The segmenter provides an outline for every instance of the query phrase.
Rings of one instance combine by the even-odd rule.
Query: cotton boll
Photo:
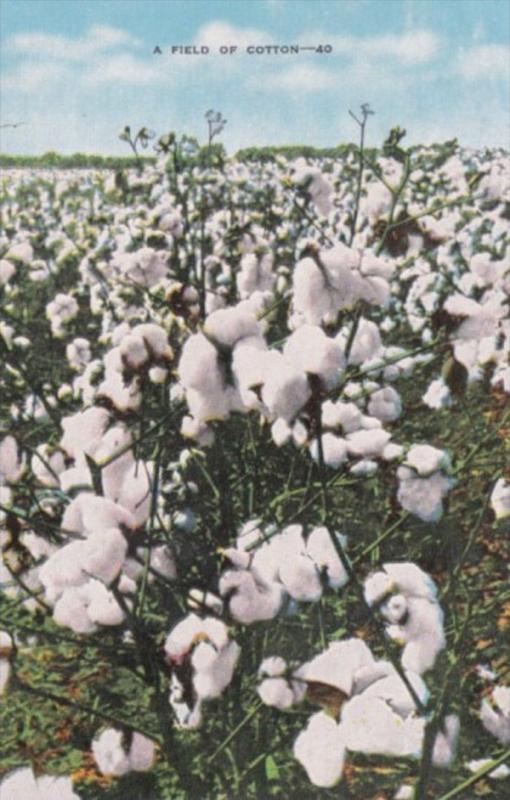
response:
[[[61,800],[80,800],[80,796],[73,791],[71,777],[41,776],[36,779],[31,768],[22,768],[6,774],[0,784],[0,800],[48,800],[52,800],[57,797]]]
[[[96,449],[100,444],[109,422],[110,416],[106,409],[98,407],[92,407],[82,412],[63,418],[61,423],[64,433],[60,441],[60,446],[70,457],[75,458],[84,453],[93,456]]]
[[[325,428],[342,428],[345,434],[351,433],[359,429],[361,425],[362,414],[358,407],[353,403],[333,402],[329,400],[323,403],[322,410],[322,423]]]
[[[319,527],[313,529],[308,538],[306,544],[306,550],[307,554],[312,560],[320,572],[324,571],[326,575],[329,585],[333,588],[340,588],[348,582],[348,575],[336,550],[332,540],[332,536],[336,537],[341,547],[345,548],[347,541],[346,537],[340,534],[335,533],[331,534],[326,527]]]
[[[130,765],[129,758],[123,747],[123,736],[122,732],[109,727],[96,739],[92,741],[92,751],[95,761],[100,772],[105,775],[122,776],[130,771]]]
[[[118,528],[111,528],[106,530],[93,533],[89,536],[84,546],[84,556],[82,564],[82,568],[86,574],[98,579],[106,584],[110,584],[118,575],[126,558],[128,543]]]
[[[95,622],[90,617],[88,611],[88,595],[83,591],[83,587],[71,587],[65,589],[55,604],[53,611],[53,617],[55,622],[59,625],[71,628],[75,633],[82,634],[94,633],[97,629]]]
[[[371,668],[376,664],[369,647],[360,639],[352,638],[332,643],[327,649],[309,661],[299,667],[294,673],[294,678],[307,682],[314,682],[323,683],[337,689],[345,695],[350,696],[356,681],[356,676],[363,668]]]
[[[190,660],[194,670],[193,685],[199,699],[204,700],[219,697],[231,682],[236,664],[240,654],[240,647],[236,642],[231,641],[218,652],[208,642],[200,642],[196,647]]]
[[[379,467],[378,463],[372,460],[368,459],[363,459],[351,466],[349,470],[351,474],[358,476],[361,475],[365,476],[369,476],[374,474],[378,471]]]
[[[326,465],[332,468],[338,468],[348,459],[348,449],[346,440],[329,432],[322,434],[321,438],[323,458]],[[315,438],[310,445],[310,453],[314,461],[319,462],[319,442]]]
[[[267,375],[262,390],[262,399],[272,418],[280,417],[288,422],[292,421],[297,414],[307,403],[311,395],[311,390],[305,373],[295,369],[283,362],[283,358],[277,368]]]
[[[294,553],[287,551],[286,559],[280,564],[278,576],[288,594],[295,600],[299,602],[316,602],[322,595],[322,586],[318,570],[311,558],[301,553]]]
[[[486,730],[494,736],[501,744],[506,745],[510,744],[510,687],[504,686],[498,686],[492,690],[491,698],[484,698],[481,705],[480,716],[482,723]]]
[[[392,387],[386,387],[373,393],[370,397],[368,408],[369,414],[373,415],[383,422],[390,422],[394,421],[400,417],[402,410],[402,404],[400,396]]]
[[[292,429],[284,419],[280,418],[275,421],[271,427],[271,436],[276,446],[280,447],[288,442],[292,435]]]
[[[391,434],[381,428],[377,429],[361,430],[348,434],[347,439],[347,446],[350,453],[355,456],[370,457],[380,457],[391,438]]]
[[[429,445],[415,445],[408,451],[405,464],[413,468],[418,474],[421,477],[427,476],[441,469],[449,469],[451,466],[450,458],[446,452],[433,447]]]
[[[257,337],[261,335],[261,325],[253,314],[248,312],[242,311],[235,307],[220,309],[207,316],[204,326],[204,333],[222,347],[234,348],[235,344],[244,338],[251,337]]]
[[[386,701],[363,692],[347,701],[342,709],[341,720],[341,728],[347,748],[355,752],[400,757],[418,757],[421,752],[425,721],[412,715],[404,717],[394,711]]]
[[[59,474],[62,473],[65,467],[65,462],[63,453],[58,450],[52,451],[49,445],[43,444],[36,449],[31,460],[31,468],[34,475],[37,479],[39,483],[48,488],[53,488],[59,486]]]
[[[319,377],[326,390],[331,390],[338,384],[341,373],[345,366],[345,360],[343,350],[339,343],[334,339],[328,338],[321,328],[315,325],[309,325],[305,324],[292,333],[286,341],[283,351],[284,359],[297,370],[303,370],[309,374]]]
[[[444,476],[441,472],[437,472],[426,478],[416,477],[414,471],[402,466],[396,471],[399,479],[399,486],[397,494],[398,501],[405,510],[417,516],[425,522],[434,522],[440,519],[443,513],[443,497],[447,494],[454,484],[454,480]]]
[[[16,267],[9,261],[5,259],[0,259],[0,286],[5,286],[9,281],[16,273]]]
[[[132,737],[132,741],[129,750],[129,760],[131,769],[135,771],[140,771],[144,772],[149,770],[153,765],[155,757],[155,743],[140,733],[134,732]]]
[[[423,598],[409,597],[407,601],[406,615],[401,622],[388,628],[389,636],[405,644],[402,656],[402,665],[409,670],[421,674],[433,667],[439,653],[445,648],[446,644],[443,623],[443,614],[439,605]]]
[[[497,767],[488,773],[486,777],[496,780],[503,780],[510,777],[510,769],[506,764],[502,764],[498,767]],[[475,773],[482,769],[489,766],[493,761],[490,759],[479,759],[468,762],[466,765],[470,772]]]
[[[122,339],[120,346],[120,353],[125,365],[134,369],[138,369],[144,365],[148,360],[149,354],[144,342],[143,338],[138,336],[133,332]]]
[[[382,344],[379,330],[376,324],[361,317],[353,340],[348,360],[348,364],[360,365],[368,359],[373,357],[380,349]]]
[[[443,379],[439,378],[431,382],[426,392],[422,397],[422,401],[430,408],[436,410],[449,407],[452,405],[452,400],[449,388],[448,387]]]
[[[284,597],[283,587],[275,582],[269,583],[258,582],[251,572],[243,570],[225,572],[220,579],[219,586],[220,595],[229,597],[229,610],[234,619],[243,624],[248,625],[261,620],[269,620],[275,618],[283,605]]]
[[[314,785],[326,788],[333,787],[338,783],[342,776],[345,753],[345,743],[342,729],[330,716],[323,712],[318,712],[309,719],[307,726],[299,735],[295,742],[293,750],[295,757],[306,771],[309,779]]]
[[[432,763],[436,766],[445,768],[451,766],[456,757],[457,748],[460,729],[460,721],[458,715],[449,715],[444,718],[442,729],[440,729],[435,739],[432,756]]]
[[[257,689],[257,693],[264,704],[268,706],[274,707],[280,710],[285,710],[292,707],[295,701],[293,692],[286,679],[281,677],[277,678],[271,677],[262,681]]]
[[[504,478],[500,478],[496,483],[491,494],[490,501],[491,507],[495,514],[496,520],[502,520],[510,516],[510,484],[507,483]]]
[[[102,625],[109,626],[116,626],[121,624],[124,620],[124,613],[114,596],[103,584],[96,580],[90,580],[85,589],[87,592],[89,604],[87,610],[87,612],[92,622]]]
[[[371,683],[362,693],[363,698],[372,697],[384,700],[400,717],[405,718],[412,714],[416,714],[418,710],[408,688],[394,668],[390,667],[390,673]],[[429,691],[419,674],[407,671],[406,676],[421,703],[426,704],[429,698]]]
[[[7,434],[0,442],[0,482],[5,481],[12,483],[18,482],[22,476],[26,465],[20,457],[16,440],[13,436]]]

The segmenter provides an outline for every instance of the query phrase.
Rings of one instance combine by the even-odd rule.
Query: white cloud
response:
[[[209,46],[212,50],[217,51],[220,45],[237,45],[240,51],[251,45],[270,44],[274,42],[273,37],[268,33],[262,30],[254,28],[247,28],[234,26],[227,22],[218,20],[207,24],[200,28],[195,37],[195,44]]]
[[[89,86],[95,86],[107,83],[119,83],[135,85],[141,85],[152,84],[162,79],[161,71],[154,65],[125,52],[120,54],[102,57],[95,59],[83,75],[83,82]]]
[[[473,47],[463,51],[460,55],[457,61],[456,68],[457,73],[468,79],[489,78],[510,78],[510,50],[506,45],[500,44],[487,44]]]
[[[75,38],[38,32],[23,33],[12,36],[7,43],[7,49],[15,54],[29,56],[33,58],[49,58],[53,60],[85,61],[99,53],[121,46],[137,46],[140,41],[122,29],[101,25],[97,25],[89,28],[84,36]]]
[[[4,75],[1,82],[2,89],[12,90],[18,92],[29,93],[38,92],[55,84],[69,77],[69,73],[67,69],[60,64],[35,62],[25,62],[11,72]]]
[[[338,82],[338,77],[330,70],[310,64],[296,64],[278,73],[255,76],[247,80],[249,85],[256,88],[264,88],[268,90],[277,89],[281,89],[289,91],[319,91],[334,88]]]

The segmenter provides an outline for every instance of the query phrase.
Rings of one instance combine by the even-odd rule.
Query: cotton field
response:
[[[465,150],[455,142],[407,149],[397,128],[375,154],[352,145],[340,157],[241,159],[171,136],[161,138],[157,163],[125,171],[9,170],[1,178],[3,232],[0,237],[0,545],[0,798],[142,800],[308,798],[382,800],[508,797],[510,769],[509,414],[510,374],[510,170],[506,152]]]

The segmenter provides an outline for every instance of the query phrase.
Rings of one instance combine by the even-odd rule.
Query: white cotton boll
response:
[[[112,626],[120,625],[124,619],[124,612],[117,602],[112,592],[108,591],[104,585],[96,580],[90,580],[85,588],[87,592],[89,600],[87,612],[91,620],[99,625]]]
[[[353,638],[331,643],[327,649],[309,661],[299,667],[294,673],[294,677],[303,681],[324,683],[337,689],[348,696],[352,693],[357,674],[364,668],[373,668],[375,661],[369,647],[360,639]]]
[[[294,705],[294,693],[285,678],[270,677],[261,682],[257,689],[257,693],[264,704],[282,710],[290,708]]]
[[[97,766],[100,772],[105,775],[122,776],[130,771],[130,765],[129,758],[123,747],[123,736],[122,732],[112,728],[109,728],[102,732],[100,736],[92,741],[92,752]]]
[[[262,332],[260,323],[252,313],[240,310],[234,306],[233,308],[219,309],[208,316],[204,325],[204,333],[220,345],[224,347],[233,348],[238,341],[248,337],[260,337]]]
[[[418,517],[425,522],[434,522],[440,519],[443,513],[443,497],[447,494],[454,484],[454,480],[445,476],[439,471],[427,478],[416,477],[414,472],[406,467],[399,467],[396,474],[399,479],[399,486],[397,496],[397,500],[403,508]]]
[[[486,775],[487,778],[498,780],[502,780],[510,777],[510,769],[506,764],[502,764],[495,768]],[[485,759],[479,759],[473,760],[467,763],[466,766],[470,772],[475,773],[487,767],[492,763],[492,759],[487,758]]]
[[[391,434],[381,428],[355,431],[347,436],[347,445],[350,454],[355,456],[370,457],[380,457],[391,438]]]
[[[271,427],[271,436],[276,446],[281,447],[289,441],[292,435],[292,429],[284,419],[280,418],[275,421]]]
[[[356,476],[370,476],[374,474],[378,471],[379,467],[378,463],[370,459],[363,459],[356,463],[352,465],[349,469],[350,473]]]
[[[231,682],[236,664],[240,654],[241,649],[235,641],[231,641],[217,653],[208,643],[200,642],[195,649],[192,655],[191,662],[194,669],[193,685],[199,699],[204,700],[219,697]],[[212,651],[212,659],[209,651]]]
[[[215,437],[214,432],[207,424],[190,416],[186,416],[182,418],[181,429],[181,433],[184,438],[193,439],[202,447],[210,447],[214,442]]]
[[[432,758],[432,763],[436,766],[445,768],[451,766],[456,757],[458,741],[460,730],[460,721],[458,715],[447,715],[443,721],[443,728],[439,730],[434,743]]]
[[[280,417],[289,423],[310,399],[311,391],[308,380],[305,373],[295,369],[284,362],[282,357],[277,369],[270,372],[266,377],[262,390],[262,399],[272,417]]]
[[[259,667],[258,673],[260,676],[275,677],[283,676],[287,668],[287,663],[284,658],[277,656],[273,656],[271,657],[266,657],[261,663]]]
[[[80,800],[80,796],[73,791],[72,781],[70,777],[42,776],[35,778],[31,768],[21,768],[7,774],[0,783],[0,800],[53,800],[57,798],[61,800]]]
[[[453,401],[448,387],[443,379],[439,378],[431,382],[422,398],[425,405],[432,409],[437,410],[451,406]]]
[[[318,325],[302,325],[288,337],[283,350],[284,359],[297,370],[303,370],[309,374],[318,376],[321,380],[324,388],[328,390],[332,389],[338,384],[341,373],[345,366],[345,360],[343,350],[337,340],[329,338]]]
[[[379,351],[382,344],[379,330],[376,324],[362,317],[359,322],[357,330],[352,343],[350,354],[348,360],[348,364],[360,365],[369,358],[373,358]],[[337,338],[341,337],[342,342],[344,337],[340,333]]]
[[[480,711],[480,716],[482,723],[486,730],[494,736],[501,744],[506,745],[510,744],[510,687],[504,686],[499,686],[494,688],[490,697],[483,699]]]
[[[438,470],[451,468],[451,462],[447,452],[433,447],[429,445],[416,445],[409,450],[406,457],[405,464],[411,467],[417,472],[420,477],[424,477],[430,475]]]
[[[6,690],[9,681],[11,669],[9,662],[4,658],[0,656],[0,697]]]
[[[172,661],[179,662],[192,648],[194,644],[202,639],[210,639],[218,650],[228,644],[228,631],[224,623],[211,617],[202,618],[191,612],[174,627],[166,639],[164,647],[167,657]]]
[[[348,453],[347,444],[346,440],[329,432],[323,434],[321,438],[324,463],[331,468],[337,468],[347,461]],[[310,453],[314,461],[319,462],[319,443],[316,437],[310,445]]]
[[[388,461],[392,461],[401,457],[404,451],[404,447],[395,443],[390,442],[382,451],[382,456],[383,460]]]
[[[318,712],[309,719],[307,726],[299,735],[294,744],[293,752],[295,757],[307,772],[308,777],[313,784],[325,788],[333,787],[338,783],[342,776],[345,754],[345,743],[342,729],[333,718],[323,712]]]
[[[142,323],[135,326],[132,330],[132,334],[138,338],[142,339],[150,357],[159,359],[163,358],[168,359],[172,357],[173,353],[168,343],[168,339],[166,331],[160,325],[153,323]]]
[[[153,464],[133,460],[132,464],[126,472],[124,476],[120,490],[116,496],[116,502],[130,515],[133,527],[141,527],[147,520],[149,516],[152,498],[151,487],[152,482]]]
[[[402,784],[399,788],[394,796],[394,800],[412,800],[414,793],[414,786],[406,784]]]
[[[148,770],[152,767],[155,757],[155,745],[153,741],[138,732],[133,732],[132,741],[129,751],[129,758],[130,768],[135,771],[140,771],[144,772]]]
[[[91,355],[90,344],[87,339],[81,338],[76,338],[66,346],[66,357],[71,367],[78,372],[82,370],[91,361]]]
[[[109,498],[82,493],[73,502],[78,501],[77,506],[76,513],[80,514],[83,526],[82,530],[88,534],[95,531],[118,527],[124,525],[130,528],[136,528],[136,520],[127,508],[110,500]],[[70,505],[66,511],[70,510]]]
[[[278,574],[280,580],[288,594],[295,600],[299,602],[316,602],[322,595],[322,586],[318,570],[311,558],[299,552],[293,552],[288,548],[285,559],[280,565]]]
[[[314,260],[308,257],[299,261],[293,273],[293,308],[298,317],[309,324],[316,325],[320,324],[324,316],[333,312],[331,294],[324,275]]]
[[[363,692],[347,701],[343,707],[341,717],[341,727],[347,748],[355,752],[401,757],[418,757],[421,752],[425,720],[411,715],[404,717],[394,711],[386,701]]]
[[[376,680],[363,690],[362,695],[365,699],[369,697],[377,698],[385,701],[393,711],[403,718],[418,712],[418,709],[406,685],[394,668],[390,666],[391,672]],[[429,690],[419,674],[407,671],[406,676],[422,704],[426,704],[429,698]]]
[[[18,445],[15,438],[11,435],[7,435],[0,441],[0,482],[5,481],[12,483],[19,481],[23,474],[25,469],[25,465],[19,454]]]
[[[401,398],[398,392],[391,387],[388,386],[373,393],[370,397],[368,408],[368,412],[383,422],[390,422],[394,421],[400,417],[402,410],[402,405]]]
[[[144,365],[149,359],[149,354],[143,339],[134,333],[132,333],[125,336],[122,340],[120,346],[120,354],[126,365],[134,369],[137,369]]]
[[[9,281],[16,273],[16,267],[6,259],[0,259],[0,286],[5,286]]]
[[[59,485],[59,476],[63,471],[65,467],[65,462],[63,453],[58,450],[52,452],[52,448],[48,444],[43,444],[36,449],[31,460],[31,468],[34,475],[37,479],[39,483],[46,487],[53,488]]]
[[[85,543],[84,541],[76,541],[68,544],[55,551],[39,569],[39,578],[44,588],[47,601],[51,604],[57,600],[65,589],[82,585],[86,580],[86,576],[83,572],[82,567]]]
[[[164,577],[172,580],[177,578],[177,566],[174,557],[166,545],[153,548],[150,555],[150,563],[151,569]]]
[[[98,407],[92,407],[82,412],[63,418],[61,423],[64,433],[60,441],[60,447],[72,458],[76,458],[83,453],[93,456],[95,451],[100,444],[110,419],[110,414],[106,409]]]
[[[258,255],[253,253],[243,255],[240,265],[241,268],[236,277],[236,284],[241,297],[244,298],[248,297],[256,291],[272,291],[276,278],[273,272],[273,257],[271,253],[265,253]]]
[[[358,407],[353,403],[334,402],[327,400],[322,407],[322,421],[323,427],[330,428],[342,428],[344,433],[351,433],[359,429],[361,425],[362,414]]]
[[[308,538],[306,544],[306,551],[308,555],[313,561],[321,573],[324,569],[329,586],[333,588],[339,588],[345,585],[348,581],[348,575],[336,550],[332,540],[332,536],[336,537],[342,547],[345,548],[347,542],[347,538],[341,534],[335,533],[331,534],[326,527],[319,527],[313,529]]]
[[[128,544],[120,530],[116,528],[111,528],[103,531],[99,530],[89,536],[84,546],[84,556],[82,564],[82,568],[86,574],[98,579],[106,584],[110,584],[117,576],[122,568],[127,552]]]
[[[229,597],[229,612],[235,620],[245,625],[264,620],[270,620],[276,617],[282,607],[284,599],[284,592],[282,586],[274,582],[268,584],[261,582],[257,582],[256,577],[250,571],[240,570],[229,570],[220,577],[219,588],[220,595]]]
[[[94,622],[90,618],[88,612],[88,595],[83,591],[83,587],[71,587],[64,590],[53,609],[53,616],[54,620],[58,625],[71,628],[75,633],[82,634],[86,634],[95,632],[97,628]]]
[[[169,700],[170,705],[176,717],[177,723],[177,728],[185,730],[194,730],[200,727],[202,723],[202,700],[197,700],[191,708],[183,699],[184,695],[184,687],[174,674],[172,674],[170,687]]]
[[[496,483],[490,497],[490,504],[497,520],[502,520],[510,516],[510,484],[507,483],[504,478],[500,478]]]
[[[437,603],[418,597],[407,597],[407,613],[401,623],[389,627],[387,631],[390,636],[405,645],[402,655],[402,664],[406,669],[418,674],[422,674],[433,667],[438,655],[446,647],[446,642],[443,624],[443,612]]]

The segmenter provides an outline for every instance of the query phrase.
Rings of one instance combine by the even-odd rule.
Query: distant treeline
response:
[[[157,158],[150,156],[141,156],[138,160],[133,156],[105,156],[93,154],[75,153],[71,155],[62,155],[53,151],[37,156],[0,154],[0,168],[34,168],[45,169],[49,168],[70,169],[82,168],[87,169],[112,169],[116,170],[126,168],[137,167],[141,163],[154,164]]]
[[[36,156],[30,155],[20,155],[0,154],[0,168],[33,168],[46,169],[50,168],[69,169],[83,168],[88,169],[111,169],[115,170],[138,167],[141,163],[152,164],[157,160],[154,156],[140,156],[138,160],[133,156],[106,156],[94,154],[76,153],[69,155],[62,155],[53,151]],[[304,145],[289,145],[245,148],[238,151],[234,156],[241,161],[272,161],[280,155],[290,160],[302,157],[309,158],[342,157],[351,151],[354,152],[358,149],[352,144],[342,144],[334,147],[320,148]]]

